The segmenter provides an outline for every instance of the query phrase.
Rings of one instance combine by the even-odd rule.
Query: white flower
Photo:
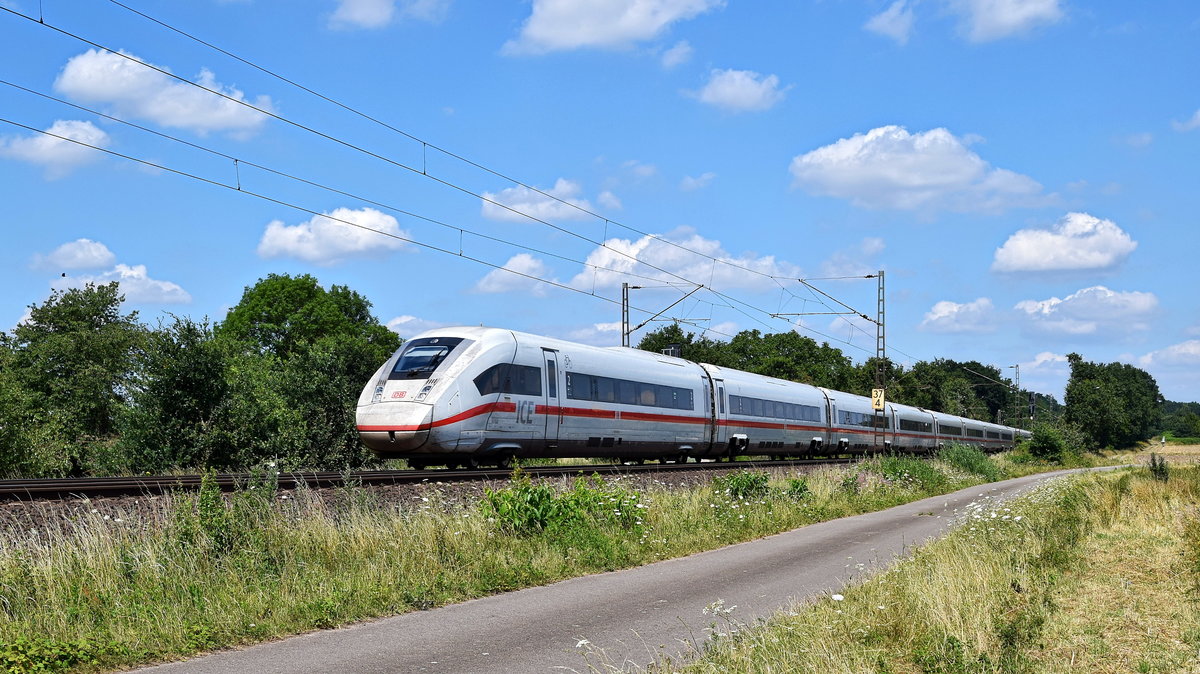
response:
[[[839,601],[839,602],[844,600],[844,596],[840,594],[832,594],[830,598],[835,601]]]

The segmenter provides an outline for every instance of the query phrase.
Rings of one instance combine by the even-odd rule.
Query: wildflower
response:
[[[835,601],[839,601],[839,602],[844,600],[844,596],[840,594],[832,594],[830,598]]]

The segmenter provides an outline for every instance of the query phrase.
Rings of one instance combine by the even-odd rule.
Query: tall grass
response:
[[[708,488],[632,490],[619,480],[584,479],[550,484],[519,478],[475,505],[456,505],[433,488],[403,507],[383,502],[368,490],[279,492],[269,477],[226,497],[209,481],[198,493],[169,496],[147,520],[109,519],[96,512],[37,531],[10,532],[0,538],[0,663],[15,671],[124,666],[247,643],[368,618],[405,612],[595,572],[628,567],[768,535],[813,522],[875,510],[979,482],[978,476],[949,475],[935,464],[895,456],[804,475],[748,472],[721,478]]]
[[[691,672],[898,672],[1175,671],[1186,662],[1194,664],[1200,633],[1193,597],[1179,587],[1200,587],[1200,526],[1189,512],[1200,506],[1200,470],[1190,468],[1186,475],[1173,474],[1168,485],[1153,478],[1147,470],[1119,475],[1093,475],[1057,480],[1020,499],[1001,505],[983,499],[971,506],[962,526],[943,539],[919,550],[906,562],[840,594],[780,614],[760,628],[729,624],[698,661],[681,669]],[[1131,653],[1119,653],[1136,605],[1142,638],[1129,639]],[[1160,560],[1156,577],[1137,577],[1148,572],[1149,556]],[[1089,658],[1098,634],[1107,654]],[[1161,551],[1165,541],[1173,541],[1177,552]],[[1133,577],[1141,584],[1129,590]]]

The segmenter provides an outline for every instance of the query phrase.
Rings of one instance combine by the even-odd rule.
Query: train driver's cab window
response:
[[[474,382],[481,396],[496,393],[509,393],[521,395],[540,396],[542,392],[541,368],[512,364],[501,363],[489,368],[475,378]]]
[[[452,337],[433,337],[411,340],[405,344],[390,375],[388,380],[428,379],[464,339]]]

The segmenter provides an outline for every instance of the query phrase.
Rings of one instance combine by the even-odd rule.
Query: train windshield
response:
[[[464,340],[456,337],[433,337],[412,340],[406,343],[390,375],[388,380],[407,379],[427,379]]]

